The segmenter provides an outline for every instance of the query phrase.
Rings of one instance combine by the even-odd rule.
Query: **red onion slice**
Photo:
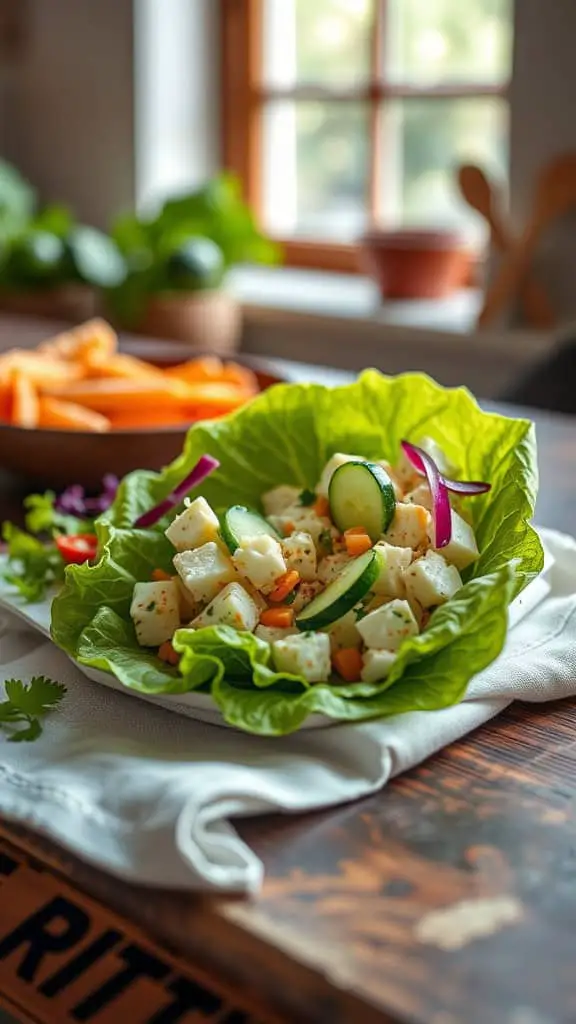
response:
[[[435,548],[443,548],[450,542],[452,534],[451,508],[447,486],[434,461],[424,450],[403,439],[401,446],[403,451],[410,461],[416,468],[425,473],[430,489],[432,501],[432,510],[435,533]]]
[[[203,455],[190,472],[170,494],[158,504],[140,516],[134,523],[134,528],[146,528],[155,524],[165,515],[178,505],[189,492],[205,480],[220,464],[216,459],[209,455]]]
[[[479,494],[486,493],[491,490],[491,484],[486,482],[478,481],[456,481],[439,474],[449,491],[467,496],[473,496]],[[420,448],[403,441],[401,445],[405,453],[416,470],[425,475],[424,463],[421,455],[426,453]],[[409,446],[410,452],[404,446]]]

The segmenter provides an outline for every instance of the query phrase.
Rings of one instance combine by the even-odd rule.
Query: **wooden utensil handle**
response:
[[[538,280],[534,277],[533,272],[529,272],[521,288],[521,305],[527,321],[532,326],[543,329],[553,328],[556,324],[557,320],[546,290]]]
[[[479,326],[484,327],[491,323],[504,307],[511,297],[516,293],[521,282],[529,268],[534,248],[537,238],[537,234],[532,227],[518,240],[502,263],[490,287],[488,288],[478,320]]]

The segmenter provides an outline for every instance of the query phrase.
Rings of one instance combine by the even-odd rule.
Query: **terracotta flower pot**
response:
[[[94,316],[97,308],[97,298],[93,289],[88,286],[80,284],[67,284],[54,289],[46,290],[39,289],[35,291],[7,292],[0,291],[0,312],[68,321],[75,323],[79,323]]]
[[[241,306],[235,298],[223,290],[189,293],[172,293],[153,297],[149,301],[145,316],[138,325],[138,332],[150,336],[186,342],[192,348],[207,352],[226,354],[237,351],[240,342],[241,328]]]
[[[469,267],[470,257],[462,238],[454,232],[437,230],[421,231],[400,230],[396,231],[373,230],[361,238],[361,259],[364,267],[378,284],[383,299],[437,299],[446,297],[464,285]]]

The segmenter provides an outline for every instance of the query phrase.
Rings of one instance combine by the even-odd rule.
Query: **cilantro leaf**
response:
[[[57,706],[65,695],[67,689],[61,684],[53,681],[44,676],[34,676],[28,684],[19,679],[10,679],[5,682],[6,701],[0,702],[0,727],[12,727],[23,723],[25,727],[12,731],[8,739],[13,742],[30,742],[41,736],[42,728],[39,719]]]
[[[300,505],[305,506],[311,506],[315,502],[317,497],[315,492],[309,489],[305,489],[301,491],[299,497],[299,501]]]
[[[6,581],[17,589],[24,599],[29,602],[42,601],[50,584],[64,579],[64,563],[55,545],[45,544],[30,534],[26,533],[11,523],[5,521],[2,531],[2,535],[8,546],[8,566],[3,575]]]
[[[30,494],[24,500],[24,506],[26,510],[25,521],[26,529],[33,534],[47,533],[52,534],[59,532],[67,534],[84,533],[93,531],[93,523],[76,516],[58,511],[56,504],[57,499],[55,493],[47,490],[44,494]]]

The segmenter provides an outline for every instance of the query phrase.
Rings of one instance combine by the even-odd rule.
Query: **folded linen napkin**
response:
[[[102,869],[136,883],[193,890],[256,891],[261,883],[264,865],[236,833],[230,820],[233,816],[280,812],[290,813],[335,805],[374,792],[391,779],[496,715],[514,699],[538,702],[576,694],[576,540],[542,529],[541,536],[553,562],[540,601],[511,630],[502,656],[471,681],[464,703],[440,711],[411,713],[362,725],[337,726],[276,739],[263,739],[195,722],[87,680],[62,652],[11,614],[0,612],[0,680],[43,672],[67,684],[68,694],[62,706],[46,723],[42,737],[33,744],[10,744],[0,738],[0,814],[41,832]]]

